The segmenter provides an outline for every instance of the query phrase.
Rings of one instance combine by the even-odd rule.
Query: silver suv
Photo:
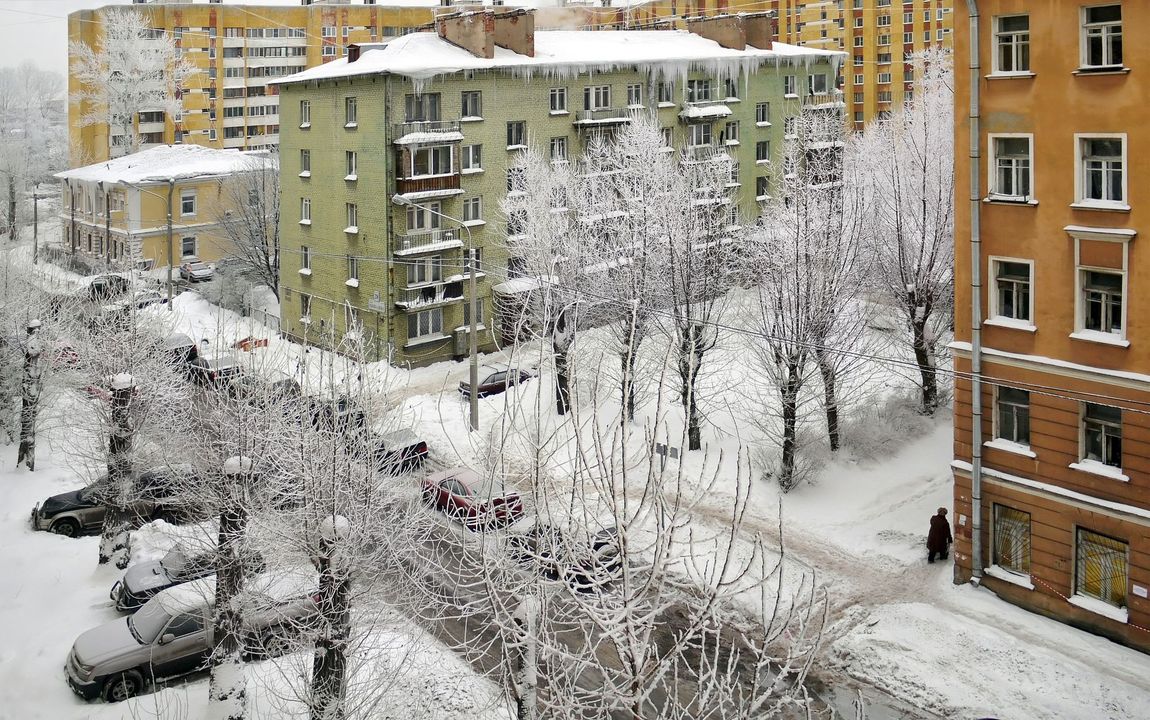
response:
[[[191,673],[205,667],[214,643],[212,627],[215,578],[203,578],[162,591],[146,603],[133,615],[106,623],[80,635],[68,656],[65,667],[67,682],[74,692],[86,699],[100,697],[109,702],[123,700],[137,695],[150,683]],[[301,582],[314,582],[315,576],[279,575],[261,575],[242,601],[246,607],[245,648],[249,655],[271,652],[273,647],[281,647],[289,634],[318,618],[317,596],[314,592],[300,593]]]
[[[107,477],[105,476],[85,488],[53,496],[33,508],[30,519],[32,528],[72,537],[101,527],[108,509],[106,502]],[[186,517],[187,509],[179,500],[179,492],[197,479],[191,466],[156,467],[134,477],[133,495],[128,508],[134,520],[138,523],[160,518],[174,523]]]

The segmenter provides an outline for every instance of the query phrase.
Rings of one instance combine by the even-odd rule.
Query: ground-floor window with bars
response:
[[[1127,607],[1128,567],[1128,546],[1126,542],[1078,527],[1076,535],[1075,576],[1074,590],[1076,594],[1094,598],[1117,607]]]
[[[993,563],[1000,568],[1023,575],[1030,575],[1031,549],[1031,514],[1007,506],[995,504],[993,508]]]

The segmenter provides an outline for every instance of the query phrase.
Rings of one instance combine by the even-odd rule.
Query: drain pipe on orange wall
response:
[[[982,347],[981,336],[982,318],[982,256],[980,232],[980,215],[981,209],[980,176],[981,143],[980,130],[980,39],[979,26],[980,18],[977,0],[967,0],[970,34],[970,94],[969,125],[970,141],[969,158],[971,253],[971,313],[972,319],[971,346],[971,405],[972,409],[971,450],[971,583],[977,586],[981,582],[983,567],[982,526],[982,404],[981,359]]]

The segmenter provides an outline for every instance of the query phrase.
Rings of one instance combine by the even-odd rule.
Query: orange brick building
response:
[[[1150,26],[1150,2],[1064,0],[960,0],[955,3],[956,147],[956,263],[954,505],[956,583],[975,577],[1011,602],[1142,649],[1150,651],[1150,418],[1150,255],[1141,234],[1143,217],[1150,219],[1150,127],[1146,122],[1143,76],[1150,71],[1150,44],[1137,41],[1137,31]]]

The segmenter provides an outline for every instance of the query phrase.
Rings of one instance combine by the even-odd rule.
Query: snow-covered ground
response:
[[[783,495],[771,481],[755,475],[747,528],[776,538],[780,511],[788,556],[808,571],[828,593],[831,614],[820,678],[832,683],[855,680],[883,691],[926,717],[984,717],[1045,719],[1150,718],[1150,657],[1009,605],[984,589],[952,585],[950,564],[927,565],[923,551],[929,518],[939,506],[950,506],[952,437],[949,417],[921,423],[913,435],[868,454],[845,453],[819,469],[812,482]],[[28,530],[25,517],[32,504],[51,494],[76,487],[66,457],[47,454],[34,474],[21,471],[0,474],[0,567],[17,585],[0,619],[0,705],[0,717],[120,717],[124,709],[82,704],[65,687],[60,665],[77,633],[112,616],[105,595],[115,576],[95,568],[95,538],[69,540]],[[431,445],[433,457],[444,464],[481,463],[496,426],[512,423],[512,409],[550,406],[550,372],[542,355],[522,358],[523,365],[541,364],[542,377],[513,392],[481,400],[484,433],[466,432],[466,409],[454,387],[468,372],[465,364],[448,362],[408,371],[376,363],[361,369],[339,357],[287,343],[259,323],[216,309],[191,292],[178,297],[169,327],[222,348],[243,337],[268,338],[268,345],[245,355],[256,371],[298,376],[314,387],[348,376],[372,385],[404,424],[415,425]],[[746,436],[745,422],[751,372],[736,365],[738,347],[724,349],[706,379],[724,411],[710,413],[706,440],[711,450],[733,451]],[[421,672],[424,685],[405,689],[410,706],[397,706],[381,717],[413,717],[435,697],[459,698],[447,680],[430,680]],[[206,684],[200,679],[133,704],[144,717],[161,697],[192,707],[202,703]],[[578,388],[579,403],[601,402],[604,413],[612,412],[610,381],[605,389]],[[735,488],[726,475],[707,500],[718,510]],[[867,402],[891,393],[874,373],[862,382],[876,393]],[[443,669],[470,678],[453,657],[438,654]],[[456,716],[439,710],[426,717],[475,717],[481,713],[457,708]],[[679,431],[672,413],[662,420],[672,441]],[[604,348],[591,340],[585,344],[586,359]],[[9,449],[0,454],[4,467],[13,467],[14,453]],[[898,373],[897,363],[886,365],[888,379]],[[695,457],[683,457],[684,467],[701,462]],[[616,367],[605,354],[602,367]]]

